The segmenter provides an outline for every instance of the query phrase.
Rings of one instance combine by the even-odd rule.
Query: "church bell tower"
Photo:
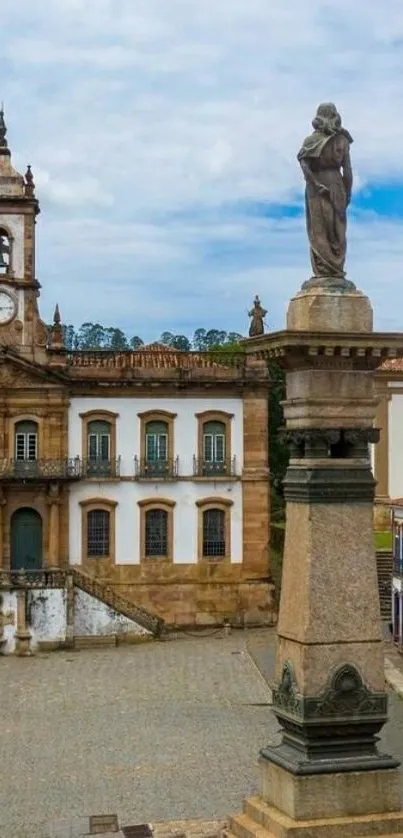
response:
[[[30,165],[24,177],[12,167],[10,151],[8,147],[6,127],[3,106],[0,111],[0,346],[6,346],[32,359],[40,360],[45,350],[48,337],[48,330],[40,318],[37,303],[40,285],[35,276],[35,229],[36,217],[39,212],[39,204],[35,196],[35,185]]]

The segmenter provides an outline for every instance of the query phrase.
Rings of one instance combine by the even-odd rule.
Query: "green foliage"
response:
[[[391,529],[386,531],[377,531],[374,533],[375,541],[375,546],[377,550],[385,549],[386,550],[392,550],[393,538]]]
[[[138,336],[133,336],[129,341],[129,347],[135,350],[139,348],[140,348],[140,346],[144,345],[144,343],[140,337]]]

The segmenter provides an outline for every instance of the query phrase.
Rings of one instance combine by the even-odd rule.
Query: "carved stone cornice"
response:
[[[368,456],[368,445],[378,443],[380,435],[380,429],[372,427],[365,428],[311,428],[281,429],[279,438],[290,447],[290,456],[295,459],[312,458],[321,458],[353,459]]]
[[[263,359],[276,361],[287,369],[320,368],[374,370],[380,366],[386,358],[403,357],[403,339],[401,333],[378,333],[374,332],[364,333],[310,332],[284,330],[245,340],[244,345],[247,354],[252,353]]]

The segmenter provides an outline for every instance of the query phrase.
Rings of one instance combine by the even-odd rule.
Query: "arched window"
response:
[[[93,509],[87,512],[87,546],[86,553],[88,558],[103,557],[108,557],[110,554],[110,512],[103,509]]]
[[[225,514],[224,510],[216,508],[210,508],[203,512],[203,557],[222,557],[226,555],[226,537]]]
[[[224,497],[212,496],[195,501],[198,508],[198,560],[219,560],[231,561],[231,508],[233,501]]]
[[[203,424],[203,469],[204,473],[221,473],[225,471],[226,451],[226,425],[220,421],[208,421]]]
[[[94,475],[98,474],[103,475],[109,472],[111,457],[111,426],[109,422],[102,420],[89,421],[87,427],[87,445],[88,467],[88,473]]]
[[[145,557],[148,558],[157,556],[162,557],[168,557],[168,513],[165,509],[157,508],[153,508],[145,512]]]
[[[18,462],[35,461],[38,456],[38,427],[36,423],[32,421],[22,421],[15,424],[15,458]]]
[[[168,498],[145,498],[138,502],[140,513],[140,561],[158,560],[173,561],[174,545],[174,526],[173,511],[176,503]]]
[[[10,239],[8,233],[4,229],[0,228],[0,274],[5,274],[9,272],[11,264],[11,246]]]
[[[195,414],[198,421],[198,438],[197,453],[194,459],[194,472],[195,476],[209,479],[215,475],[222,478],[235,477],[235,459],[232,455],[231,444],[231,421],[234,415],[220,410],[209,410]]]

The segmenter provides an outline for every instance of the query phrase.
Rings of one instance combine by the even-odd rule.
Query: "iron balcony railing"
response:
[[[108,460],[91,458],[83,460],[82,463],[81,473],[84,478],[120,478],[120,470],[121,458],[119,458]]]
[[[80,459],[78,457],[71,459],[41,459],[32,460],[0,459],[0,481],[28,481],[49,480],[70,480],[79,479],[81,475]]]
[[[193,458],[193,472],[194,476],[211,478],[218,477],[236,477],[236,459],[235,456],[222,461],[217,460],[213,461],[208,461],[204,459]]]
[[[139,479],[176,479],[179,475],[179,458],[177,457],[172,459],[162,460],[149,460],[136,457],[134,459],[135,477]]]

